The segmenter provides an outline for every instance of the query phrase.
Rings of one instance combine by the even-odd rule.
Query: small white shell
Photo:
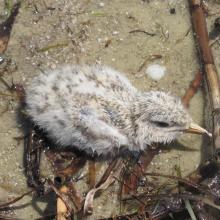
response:
[[[146,74],[152,78],[152,79],[157,81],[161,79],[164,76],[166,72],[166,67],[162,66],[158,64],[151,64],[153,65],[149,65],[146,70]]]

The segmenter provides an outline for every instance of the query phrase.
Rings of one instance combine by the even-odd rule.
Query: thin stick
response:
[[[155,36],[156,34],[155,33],[151,33],[143,30],[137,29],[136,30],[132,30],[128,32],[131,33],[143,33],[150,36]]]
[[[14,23],[16,17],[19,11],[20,5],[21,5],[19,1],[18,3],[15,3],[11,11],[11,13],[7,20],[0,24],[0,52],[1,54],[4,53],[7,48],[7,47],[10,37],[11,30]]]
[[[95,187],[87,193],[84,204],[83,211],[84,214],[92,214],[93,210],[93,203],[95,195],[99,192],[99,193],[106,189],[112,184],[116,181],[115,180],[114,176],[119,176],[123,168],[124,167],[121,159],[116,159],[110,164],[106,171],[98,182],[99,183],[96,183]]]
[[[0,204],[0,209],[2,209],[6,208],[16,202],[20,200],[27,195],[31,194],[34,190],[30,190],[32,191],[29,191],[18,197],[17,197],[14,199],[8,202]]]
[[[140,66],[137,71],[137,72],[141,72],[143,68],[148,64],[146,63],[153,62],[155,60],[163,58],[162,57],[162,55],[156,54],[148,56]]]
[[[195,207],[195,210],[199,220],[211,220],[211,216],[209,216],[209,215],[206,211],[204,207],[204,204],[201,202],[197,202],[194,207]]]
[[[215,66],[213,57],[211,49],[209,45],[209,41],[207,28],[205,16],[202,6],[202,1],[200,0],[189,0],[190,8],[191,9],[192,21],[193,27],[196,34],[196,39],[198,43],[198,48],[201,58],[205,72],[206,80],[208,86],[210,99],[212,103],[212,107],[214,114],[213,113],[214,135],[214,146],[215,150],[220,150],[220,94],[220,88],[219,77]]]
[[[12,217],[4,215],[1,215],[0,213],[0,219],[3,220],[23,220],[25,219],[21,219],[16,217]]]
[[[39,141],[35,141],[33,137],[35,134],[35,132],[32,125],[30,125],[29,128],[29,133],[27,137],[26,139],[25,137],[25,142],[24,147],[25,145],[24,154],[24,159],[28,186],[33,187],[38,193],[39,194],[43,194],[44,190],[44,184],[41,180],[40,175],[40,158],[42,149],[39,146],[40,142]]]
[[[146,206],[146,203],[143,201],[138,197],[134,194],[131,194],[131,197],[135,198],[138,202],[144,206]],[[113,177],[120,183],[121,183],[127,187],[132,191],[134,189],[130,188],[130,186],[123,181],[122,181],[118,178],[115,176]]]
[[[200,86],[202,81],[202,75],[200,71],[198,71],[195,76],[189,87],[186,91],[183,97],[182,98],[182,102],[187,108],[189,107],[189,103],[190,101],[196,93]]]
[[[184,183],[185,184],[189,186],[194,188],[203,193],[204,193],[208,192],[202,188],[201,187],[201,186],[196,183],[189,180],[184,179],[180,177],[176,176],[167,175],[163,174],[155,173],[151,172],[153,173],[145,173],[143,174],[147,176],[162,177],[167,178],[173,180]]]
[[[64,193],[57,189],[53,182],[49,179],[47,181],[49,186],[51,187],[60,199],[60,200],[57,200],[57,211],[61,212],[56,214],[60,214],[59,218],[61,219],[58,220],[65,220],[65,218],[60,218],[62,217],[60,216],[66,217],[68,213],[69,214],[73,214],[73,210],[72,209],[70,204],[69,206],[68,200],[64,195]],[[62,190],[65,191],[68,189],[64,187],[63,188],[62,186]],[[63,201],[60,201],[61,199]]]
[[[90,189],[94,188],[96,180],[96,168],[95,161],[90,161],[87,163],[89,163],[88,178],[88,182]]]
[[[197,220],[194,212],[189,200],[187,198],[185,201],[184,199],[185,206],[191,218],[191,220]]]
[[[57,215],[56,220],[64,220],[68,219],[65,217],[68,216],[68,210],[63,200],[59,197],[57,199]],[[60,190],[60,193],[68,193],[69,190],[68,189],[66,186],[62,186]]]
[[[158,154],[159,150],[159,148],[155,149],[157,150],[149,150],[145,152],[145,154],[140,157],[140,164],[136,164],[134,168],[133,173],[130,174],[130,176],[126,176],[124,180],[126,183],[123,187],[123,192],[124,194],[128,194],[130,191],[134,192],[137,190],[138,186],[138,182],[141,177],[142,177],[144,172],[147,168],[155,156],[156,155]]]

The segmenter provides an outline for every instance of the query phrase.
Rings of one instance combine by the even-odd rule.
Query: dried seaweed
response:
[[[183,97],[182,96],[182,101],[184,105],[188,108],[189,107],[189,103],[192,98],[196,93],[201,84],[202,80],[202,74],[198,71],[195,76],[189,87],[186,91]]]
[[[197,190],[201,192],[202,193],[207,193],[207,190],[204,189],[204,187],[202,187],[196,183],[186,179],[184,179],[180,177],[175,176],[167,175],[156,173],[146,173],[145,171],[144,175],[149,176],[160,177],[169,178],[169,179],[177,181],[183,183],[188,186],[192,187]]]
[[[16,198],[11,200],[11,201],[3,203],[0,203],[0,209],[2,210],[9,207],[11,205],[20,200],[27,195],[29,195],[34,191],[32,190],[30,191],[29,191],[25,193],[18,197],[16,197]]]
[[[152,62],[158,59],[161,59],[162,57],[162,55],[157,54],[153,54],[155,55],[152,55],[146,58],[144,61],[140,66],[137,71],[138,72],[139,72],[148,64],[146,63]]]
[[[133,164],[133,168],[129,170],[127,164],[125,167],[128,172],[124,174],[123,178],[126,183],[123,188],[123,193],[126,194],[131,191],[134,192],[137,190],[139,181],[145,171],[155,156],[156,155],[158,154],[159,150],[159,148],[158,148],[154,150],[148,149],[142,156],[141,154],[140,159]]]
[[[74,153],[66,151],[61,152],[57,151],[54,151],[50,149],[45,152],[45,153],[52,166],[54,170],[54,174],[58,177],[63,178],[67,180],[71,178],[75,174],[85,165],[86,161],[86,159],[82,157],[77,157]]]
[[[13,26],[15,19],[19,11],[19,10],[21,3],[19,2],[15,4],[14,4],[11,10],[10,15],[7,19],[7,20],[0,24],[0,54],[3,54],[7,48],[8,43],[10,38],[11,30]]]
[[[147,35],[152,36],[152,37],[156,35],[156,33],[151,33],[140,29],[137,29],[129,31],[129,33],[143,33]]]
[[[49,185],[54,191],[60,199],[58,199],[57,204],[58,207],[57,208],[58,213],[56,214],[60,215],[61,219],[64,214],[66,215],[65,217],[67,218],[74,215],[74,208],[71,203],[69,198],[66,194],[67,190],[68,191],[66,187],[64,187],[59,190],[49,178],[47,181]],[[59,213],[60,212],[62,213]]]
[[[38,135],[34,130],[32,124],[29,128],[29,133],[27,137],[25,138],[24,149],[24,163],[26,171],[27,179],[28,186],[33,187],[38,193],[39,194],[43,194],[44,190],[44,184],[41,180],[40,173],[40,157],[42,149],[42,141],[41,143],[40,138]]]
[[[101,192],[106,189],[112,184],[115,182],[115,175],[117,178],[120,174],[123,168],[123,163],[121,159],[114,161],[112,163],[103,175],[100,180],[95,186],[94,188],[87,193],[84,204],[84,214],[92,214],[93,210],[93,201],[95,196],[97,192]]]
[[[0,219],[3,220],[25,220],[20,218],[7,216],[5,215],[1,215],[0,213]]]
[[[37,49],[37,52],[45,52],[50,50],[53,49],[63,48],[68,46],[69,44],[69,42],[67,41],[63,41],[65,42],[60,42],[48,45],[44,47]]]

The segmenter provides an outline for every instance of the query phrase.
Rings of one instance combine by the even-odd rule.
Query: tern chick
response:
[[[167,93],[159,91],[141,92],[131,85],[129,81],[124,75],[109,67],[98,65],[71,65],[61,67],[55,70],[49,71],[36,77],[28,87],[26,91],[26,105],[27,111],[33,122],[46,132],[49,138],[59,146],[64,147],[74,147],[91,154],[95,153],[99,155],[116,155],[122,147],[132,151],[139,151],[144,150],[153,143],[168,143],[184,132],[203,133],[210,135],[206,130],[195,124],[185,108],[182,104],[180,99]]]

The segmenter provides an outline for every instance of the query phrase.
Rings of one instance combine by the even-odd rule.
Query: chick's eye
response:
[[[166,128],[164,127],[168,127],[171,125],[165,122],[157,121],[152,122],[157,125],[159,127]]]

